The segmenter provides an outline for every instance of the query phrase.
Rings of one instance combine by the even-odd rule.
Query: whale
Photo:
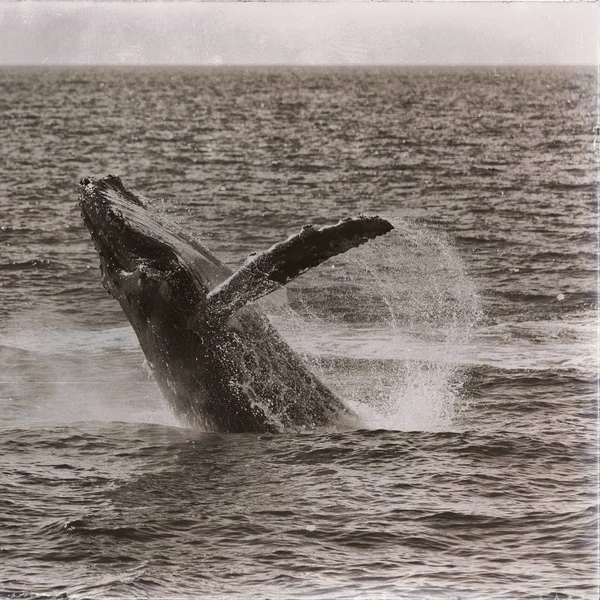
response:
[[[79,203],[81,214],[99,256],[102,285],[117,300],[136,334],[147,363],[162,394],[178,418],[189,427],[222,432],[255,432],[312,431],[327,427],[344,427],[356,422],[357,417],[308,367],[304,360],[287,344],[261,308],[258,300],[272,294],[303,273],[330,258],[391,231],[394,227],[382,217],[361,215],[319,228],[308,224],[295,234],[263,251],[251,254],[237,271],[233,271],[223,264],[195,235],[160,211],[155,200],[126,188],[118,175],[96,178],[86,177],[79,181]]]

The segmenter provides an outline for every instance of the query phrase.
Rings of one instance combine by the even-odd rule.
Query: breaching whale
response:
[[[125,188],[119,176],[109,175],[100,179],[85,178],[80,181],[80,205],[83,219],[99,252],[103,286],[119,303],[132,326],[161,392],[180,419],[190,426],[230,432],[274,432],[286,430],[300,431],[352,421],[355,416],[305,365],[253,302],[279,288],[307,270],[340,253],[390,231],[394,227],[383,218],[362,216],[345,219],[334,225],[318,229],[307,225],[297,234],[263,252],[251,255],[240,269],[233,273],[181,226],[159,214],[148,199]]]

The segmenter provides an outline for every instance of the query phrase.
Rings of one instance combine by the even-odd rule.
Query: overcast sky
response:
[[[366,64],[594,64],[598,62],[599,9],[592,3],[510,2],[316,3],[181,3],[18,2],[0,4],[0,64]]]

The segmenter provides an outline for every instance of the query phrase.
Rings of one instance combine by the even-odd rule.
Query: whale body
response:
[[[82,216],[98,251],[104,288],[119,302],[135,333],[160,390],[178,417],[191,427],[230,432],[257,432],[300,431],[352,422],[354,415],[306,366],[299,356],[291,349],[253,302],[278,289],[305,271],[336,255],[393,229],[392,225],[383,218],[361,216],[319,229],[307,225],[297,234],[263,252],[251,255],[240,269],[233,273],[213,254],[180,226],[159,214],[149,199],[125,188],[119,176],[109,175],[101,179],[83,178],[80,183],[80,204]]]

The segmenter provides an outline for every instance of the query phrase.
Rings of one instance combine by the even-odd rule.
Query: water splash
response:
[[[460,360],[480,313],[475,288],[458,253],[444,235],[415,222],[395,220],[395,231],[382,238],[334,259],[291,290],[293,313],[286,319],[278,319],[278,325],[292,344],[305,355],[322,379],[358,413],[364,427],[403,430],[441,430],[452,428],[461,409],[462,370]]]
[[[309,360],[310,368],[358,413],[361,427],[403,430],[435,430],[452,428],[462,405],[460,360],[478,313],[476,292],[456,251],[444,236],[414,222],[396,221],[393,233],[329,261],[322,267],[309,272],[290,286],[289,302],[283,292],[264,301],[280,332]],[[28,331],[22,317],[0,337],[5,353],[1,406],[14,423],[60,423],[84,420],[177,423],[162,401],[158,390],[142,367],[143,358],[131,327],[82,332],[69,328],[68,322],[47,324],[36,314],[37,331]]]

